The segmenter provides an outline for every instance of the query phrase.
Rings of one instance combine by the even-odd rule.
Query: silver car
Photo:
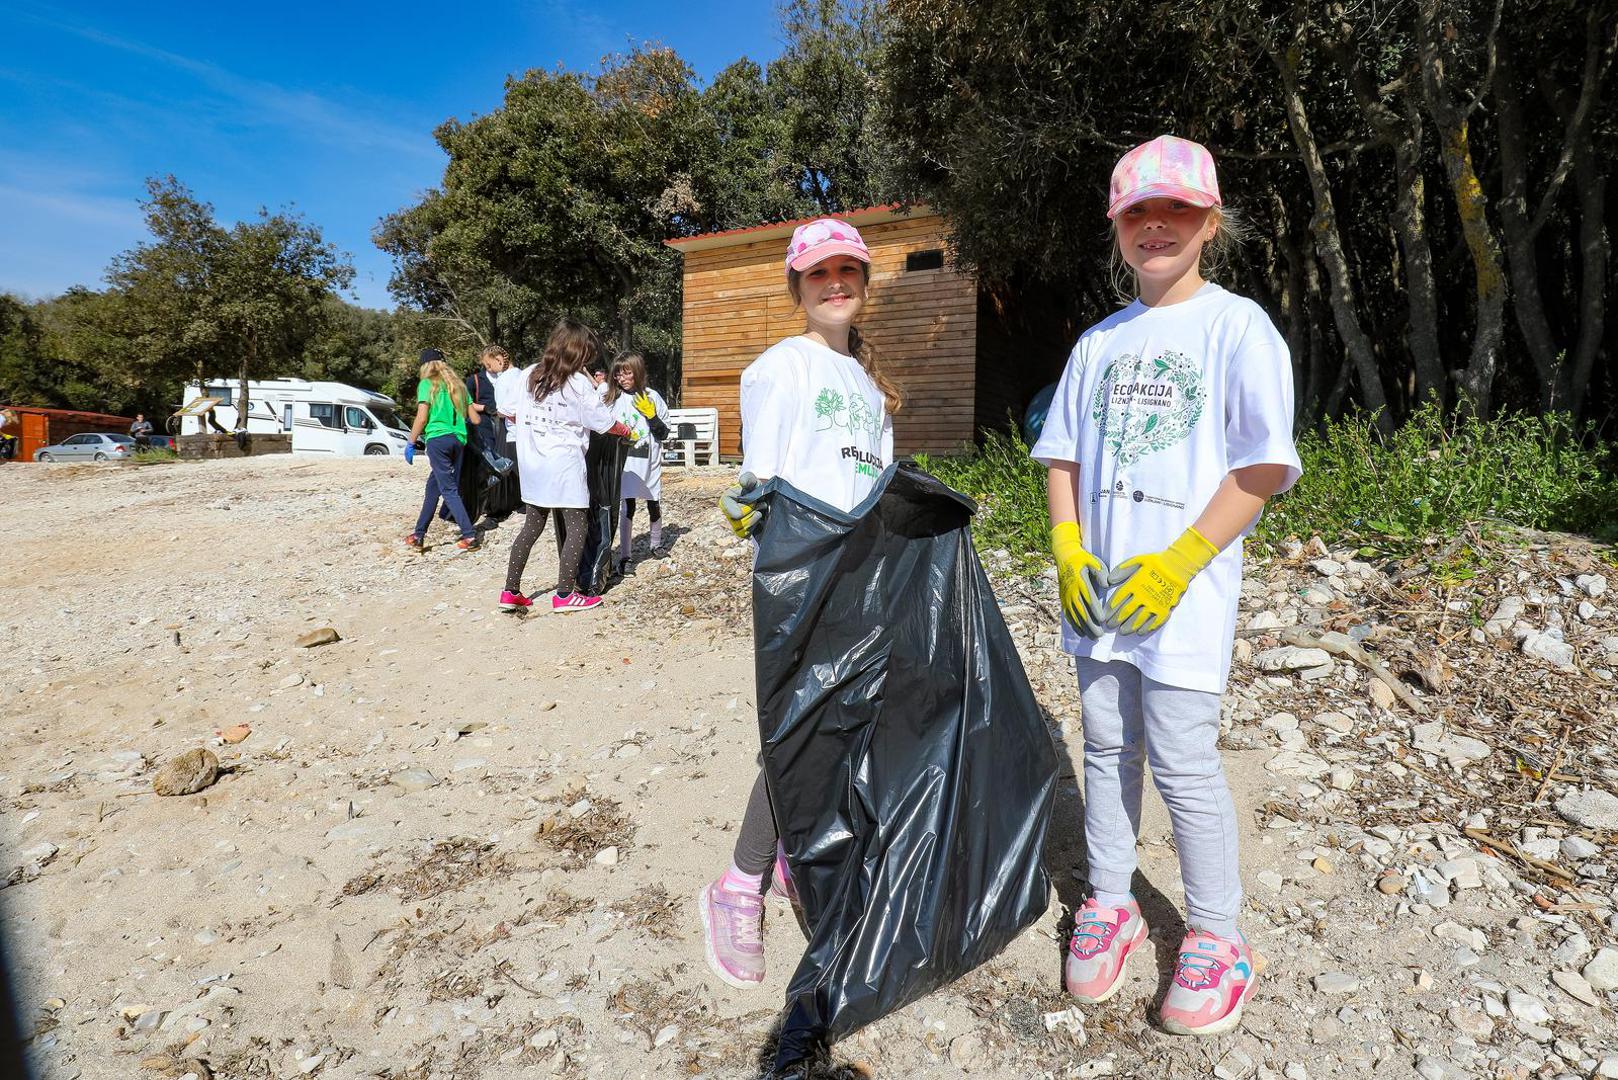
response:
[[[70,437],[57,444],[41,448],[34,453],[35,462],[72,461],[106,461],[129,460],[133,458],[136,448],[134,439],[127,434],[81,433]]]

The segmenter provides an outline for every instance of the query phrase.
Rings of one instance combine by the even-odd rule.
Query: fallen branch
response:
[[[1277,630],[1280,640],[1300,648],[1319,648],[1331,654],[1350,659],[1364,667],[1368,672],[1389,687],[1397,699],[1418,715],[1426,715],[1427,709],[1386,666],[1344,635],[1336,634],[1317,635],[1298,627],[1290,627]]]
[[[1468,826],[1464,831],[1465,835],[1484,845],[1516,858],[1526,865],[1564,881],[1571,882],[1576,881],[1576,874],[1556,864],[1526,854],[1507,841],[1496,838],[1482,829]]]

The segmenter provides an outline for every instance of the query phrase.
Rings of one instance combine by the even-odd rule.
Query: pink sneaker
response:
[[[756,988],[762,983],[765,972],[765,959],[762,940],[763,898],[757,894],[722,889],[718,880],[705,887],[699,894],[699,905],[703,926],[705,952],[708,965],[724,983],[742,989]]]
[[[771,900],[783,901],[795,907],[799,905],[800,901],[783,848],[779,843],[769,888],[766,895]]]
[[[1064,981],[1068,994],[1083,1004],[1099,1004],[1113,996],[1122,984],[1126,963],[1132,953],[1148,941],[1148,927],[1137,904],[1132,898],[1125,906],[1114,908],[1104,906],[1092,897],[1078,911],[1064,966]]]
[[[1206,933],[1193,931],[1184,938],[1180,947],[1174,978],[1161,1009],[1162,1026],[1169,1032],[1183,1035],[1214,1036],[1228,1033],[1239,1024],[1243,1009],[1264,962],[1238,933],[1237,940],[1228,940]]]
[[[553,595],[551,603],[551,610],[556,613],[588,610],[601,604],[603,599],[599,596],[587,596],[580,592],[575,591],[565,597],[559,594]]]
[[[500,596],[499,609],[506,612],[513,612],[531,607],[533,602],[530,598],[519,592],[503,591]]]

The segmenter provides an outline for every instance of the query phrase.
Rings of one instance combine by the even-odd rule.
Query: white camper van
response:
[[[339,383],[286,378],[249,382],[249,398],[246,420],[249,433],[291,433],[293,453],[341,456],[402,455],[409,437],[409,428],[397,415],[394,401],[387,396]],[[210,379],[204,383],[190,382],[185,388],[186,405],[205,397],[219,400],[214,410],[215,419],[228,433],[237,429],[238,412],[236,408],[239,379]],[[180,434],[206,433],[210,429],[205,415],[182,417]]]

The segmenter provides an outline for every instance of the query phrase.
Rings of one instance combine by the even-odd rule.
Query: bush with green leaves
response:
[[[1451,536],[1474,522],[1499,522],[1540,529],[1588,533],[1605,540],[1618,539],[1618,449],[1562,414],[1511,414],[1488,419],[1447,417],[1433,406],[1419,410],[1390,436],[1382,437],[1368,416],[1332,421],[1297,438],[1304,474],[1289,492],[1271,501],[1254,534],[1264,544],[1319,535],[1330,544],[1353,543],[1396,549],[1425,538]],[[978,450],[952,457],[917,456],[919,464],[981,504],[975,527],[980,547],[1008,549],[1020,555],[1044,553],[1047,545],[1046,470],[1028,457],[1028,447],[1017,434],[991,430]]]

